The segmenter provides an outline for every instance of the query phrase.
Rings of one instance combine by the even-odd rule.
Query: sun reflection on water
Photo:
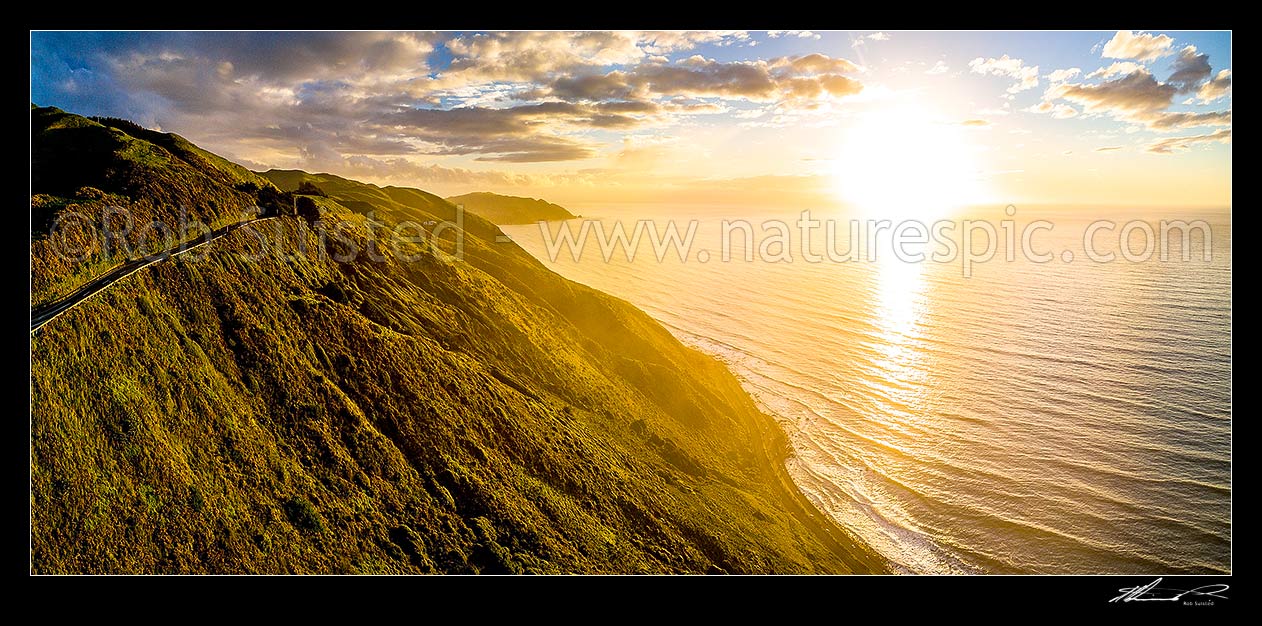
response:
[[[877,262],[874,267],[875,299],[873,310],[873,322],[880,330],[880,340],[873,345],[879,356],[873,361],[882,380],[872,381],[882,389],[890,405],[886,408],[903,416],[914,419],[918,410],[924,409],[925,383],[924,353],[919,343],[922,336],[923,320],[927,307],[925,269],[922,263],[905,262],[895,258],[886,258]]]

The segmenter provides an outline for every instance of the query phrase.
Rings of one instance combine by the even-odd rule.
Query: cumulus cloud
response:
[[[1231,90],[1231,69],[1223,69],[1216,76],[1201,86],[1196,95],[1196,99],[1202,103],[1207,103],[1212,102],[1229,94]]]
[[[447,68],[438,75],[428,88],[449,89],[474,84],[498,81],[534,81],[556,72],[562,72],[593,65],[612,65],[636,62],[648,55],[635,33],[619,32],[518,32],[481,33],[456,37],[446,42],[445,47],[453,57]]]
[[[1230,94],[1231,72],[1224,69],[1214,76],[1208,55],[1189,44],[1175,51],[1170,36],[1141,32],[1119,31],[1103,46],[1102,57],[1119,59],[1084,76],[1088,82],[1069,82],[1081,73],[1077,68],[1055,71],[1047,76],[1051,85],[1044,94],[1043,102],[1024,110],[1051,114],[1055,117],[1072,117],[1080,113],[1064,103],[1079,105],[1086,114],[1106,115],[1128,124],[1127,134],[1144,130],[1168,132],[1191,128],[1228,127],[1208,135],[1160,140],[1148,148],[1150,152],[1169,154],[1192,143],[1230,139],[1231,111],[1201,112],[1169,111],[1178,94],[1195,94],[1183,100],[1184,105],[1212,102]],[[1157,79],[1145,64],[1171,54],[1170,73],[1164,82]]]
[[[1005,54],[998,58],[976,58],[969,63],[970,70],[975,73],[1010,77],[1017,81],[1007,89],[1008,93],[1013,94],[1038,86],[1038,80],[1039,70],[1038,66],[1025,66],[1022,59],[1012,58]]]
[[[1166,35],[1154,35],[1146,32],[1118,31],[1103,47],[1102,56],[1107,58],[1128,59],[1143,61],[1150,61],[1170,54],[1173,43],[1173,39]]]
[[[602,100],[636,98],[645,96],[642,85],[634,84],[630,81],[626,72],[614,71],[607,74],[591,74],[558,78],[551,85],[551,91],[544,90],[528,95],[535,96],[549,95],[568,100]]]
[[[625,32],[395,33],[45,33],[33,39],[33,53],[55,58],[69,50],[92,51],[72,63],[51,64],[49,78],[39,78],[65,96],[58,102],[79,110],[128,117],[150,127],[176,128],[210,148],[258,163],[312,164],[335,163],[347,168],[351,156],[382,162],[431,156],[462,156],[485,161],[524,162],[583,160],[601,154],[595,133],[669,125],[691,116],[730,111],[725,101],[747,101],[802,108],[860,92],[862,84],[844,74],[861,71],[849,60],[818,54],[722,62],[696,55],[677,65],[669,62],[702,44],[720,46],[750,40],[744,31]],[[816,34],[794,31],[794,38],[814,38]],[[90,108],[72,106],[79,101],[94,103]]]
[[[1117,61],[1105,67],[1102,67],[1086,75],[1086,79],[1101,78],[1109,78],[1121,75],[1127,75],[1142,70],[1146,71],[1143,65],[1128,61]]]
[[[829,73],[846,73],[858,71],[859,67],[847,59],[830,57],[819,52],[807,55],[775,58],[768,63],[772,70],[782,74],[787,72],[820,74]]]
[[[709,97],[760,102],[768,102],[854,95],[862,90],[861,82],[841,74],[857,71],[859,67],[847,60],[819,54],[803,55],[766,60],[735,62],[722,62],[695,56],[675,65],[639,65],[623,70],[557,79],[550,86],[548,95],[570,101],[590,101],[668,97]]]
[[[1102,76],[1112,76],[1123,69],[1129,71],[1122,76],[1097,83],[1055,83],[1044,93],[1044,102],[1028,110],[1056,113],[1055,101],[1062,100],[1081,105],[1087,113],[1105,114],[1120,120],[1146,126],[1150,130],[1164,132],[1188,128],[1231,125],[1231,111],[1197,113],[1168,111],[1178,93],[1194,90],[1209,91],[1210,96],[1218,90],[1229,87],[1230,73],[1220,75],[1224,80],[1215,85],[1218,78],[1208,80],[1211,71],[1205,55],[1198,53],[1194,47],[1188,46],[1182,50],[1173,65],[1174,71],[1169,81],[1161,83],[1143,66],[1116,68],[1119,63],[1091,74]]]
[[[1096,84],[1070,83],[1055,84],[1045,94],[1045,100],[1064,99],[1082,105],[1088,112],[1133,114],[1138,113],[1152,113],[1168,108],[1176,92],[1176,87],[1158,82],[1145,68],[1139,68],[1122,77]]]
[[[943,61],[939,60],[932,67],[925,71],[925,74],[932,75],[938,75],[943,74],[949,71],[949,68]]]
[[[572,72],[582,68],[615,66],[650,61],[662,55],[690,49],[705,43],[721,44],[749,39],[745,31],[578,31],[517,31],[460,35],[446,42],[445,47],[454,56],[447,68],[436,77],[428,87],[432,89],[451,89],[466,85],[500,81],[530,82],[543,80],[559,73]]]
[[[1232,130],[1228,129],[1222,129],[1209,134],[1162,139],[1151,144],[1147,147],[1147,152],[1158,154],[1172,154],[1177,151],[1190,149],[1194,144],[1207,143],[1231,143]]]
[[[1197,90],[1203,82],[1209,79],[1212,73],[1208,55],[1198,52],[1196,47],[1188,45],[1179,52],[1172,65],[1172,74],[1167,78],[1166,83],[1175,86],[1179,93],[1188,93]]]

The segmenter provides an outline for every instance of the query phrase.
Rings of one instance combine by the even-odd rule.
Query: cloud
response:
[[[1052,110],[1052,117],[1055,119],[1068,119],[1076,116],[1080,113],[1071,106],[1067,105],[1059,104]]]
[[[960,121],[960,125],[968,127],[986,127],[990,126],[990,122],[988,120],[980,119],[968,119],[961,122]]]
[[[616,32],[404,33],[41,33],[32,35],[32,84],[38,101],[88,113],[127,117],[149,127],[175,129],[206,148],[262,166],[300,167],[382,180],[393,167],[422,182],[480,181],[489,185],[510,185],[514,179],[446,166],[458,162],[572,162],[612,155],[608,137],[640,131],[655,133],[698,116],[733,112],[732,102],[758,103],[781,122],[805,111],[828,112],[833,101],[862,92],[858,65],[843,58],[816,53],[749,60],[713,60],[715,48],[751,40],[742,31],[686,32],[620,31]],[[816,33],[793,31],[794,41],[818,38]]]
[[[1062,83],[1051,86],[1044,95],[1044,102],[1037,107],[1040,112],[1052,111],[1049,104],[1060,98],[1081,105],[1086,112],[1107,114],[1119,120],[1144,124],[1151,130],[1166,131],[1205,126],[1231,126],[1231,111],[1198,113],[1167,111],[1176,95],[1198,76],[1208,76],[1208,66],[1201,68],[1194,49],[1185,49],[1180,54],[1184,59],[1183,63],[1176,62],[1176,73],[1184,70],[1183,85],[1158,82],[1145,68],[1140,67],[1121,77],[1096,84]]]
[[[586,159],[596,153],[587,143],[559,134],[542,132],[538,128],[545,122],[554,127],[617,129],[630,128],[641,124],[649,119],[639,114],[652,114],[661,110],[657,104],[645,102],[615,102],[595,104],[580,104],[564,102],[545,102],[505,108],[466,107],[451,109],[402,108],[368,119],[367,128],[413,139],[416,153],[440,155],[479,155],[476,160],[518,162],[546,162]]]
[[[1045,77],[1052,83],[1058,83],[1066,81],[1076,76],[1081,74],[1081,69],[1076,67],[1071,68],[1055,70]]]
[[[433,50],[437,35],[430,33],[340,32],[277,33],[253,32],[237,33],[204,32],[155,34],[145,38],[131,37],[129,49],[121,54],[105,54],[114,69],[148,74],[177,67],[205,66],[224,77],[262,81],[298,82],[325,79],[360,81],[426,70],[428,56]],[[130,34],[118,33],[123,39]]]
[[[859,71],[859,67],[845,58],[834,58],[818,53],[813,53],[808,55],[776,58],[770,61],[769,65],[774,71],[782,71],[786,70],[797,73],[847,73]]]
[[[638,65],[625,70],[615,70],[608,73],[561,78],[552,83],[548,95],[571,101],[592,101],[631,98],[684,97],[709,97],[760,102],[772,102],[826,97],[843,97],[859,93],[863,87],[859,81],[841,74],[859,70],[857,65],[843,58],[835,58],[816,53],[802,56],[780,57],[764,61],[722,62],[695,56],[675,65]]]
[[[1175,86],[1179,93],[1189,93],[1197,90],[1201,84],[1210,78],[1212,71],[1207,54],[1198,53],[1197,47],[1188,45],[1179,52],[1172,65],[1173,73],[1167,78],[1166,83]]]
[[[1158,81],[1145,66],[1129,61],[1118,61],[1090,73],[1085,77],[1106,79],[1097,83],[1053,82],[1044,94],[1044,102],[1027,110],[1039,112],[1053,112],[1054,117],[1069,117],[1073,114],[1056,115],[1055,100],[1065,100],[1082,106],[1087,113],[1108,115],[1118,120],[1131,123],[1126,132],[1135,132],[1144,128],[1161,132],[1200,127],[1231,126],[1231,111],[1197,113],[1168,111],[1177,94],[1195,92],[1198,97],[1186,99],[1183,104],[1193,104],[1198,98],[1203,103],[1222,97],[1230,88],[1230,70],[1224,70],[1211,79],[1212,71],[1207,55],[1199,52],[1195,46],[1188,45],[1179,50],[1171,65],[1171,76],[1164,82]],[[1170,42],[1151,37],[1142,40],[1152,47],[1168,46]]]
[[[975,73],[1005,76],[1015,79],[1015,83],[1006,90],[1011,94],[1037,87],[1039,70],[1037,66],[1025,66],[1022,59],[1011,58],[1006,54],[999,58],[976,58],[969,63],[970,70]]]
[[[448,66],[434,79],[432,87],[441,89],[494,81],[534,81],[555,72],[570,71],[580,67],[624,64],[638,61],[649,54],[641,45],[637,33],[617,32],[554,32],[515,32],[481,33],[454,37],[445,43],[445,47],[453,57]]]
[[[1177,151],[1190,149],[1192,145],[1202,143],[1231,143],[1232,130],[1228,129],[1222,129],[1209,134],[1183,137],[1178,137],[1163,139],[1153,143],[1147,147],[1147,152],[1158,154],[1172,154]]]
[[[811,31],[787,30],[789,31],[777,30],[773,30],[771,31],[766,31],[769,38],[775,39],[782,37],[788,37],[807,38],[820,39],[821,36]]]
[[[1124,149],[1120,146],[1108,146],[1104,147],[1099,147],[1094,150],[1096,152],[1105,152],[1118,151]]]
[[[887,33],[882,31],[878,31],[867,35],[858,37],[851,42],[851,47],[858,48],[866,43],[866,41],[887,41],[892,37]]]
[[[703,44],[714,44],[720,46],[727,46],[740,42],[746,42],[750,40],[750,36],[747,31],[735,30],[715,30],[713,31],[647,31],[631,33],[636,39],[639,45],[650,55],[662,55],[683,50],[688,50]]]
[[[662,55],[690,49],[702,44],[724,45],[748,39],[748,33],[740,31],[517,31],[459,35],[444,43],[452,58],[448,66],[426,85],[431,90],[453,89],[502,81],[539,82],[560,74],[571,73],[587,68],[599,68],[656,61]]]
[[[1230,126],[1232,122],[1232,116],[1231,111],[1195,113],[1187,112],[1167,112],[1146,120],[1150,129],[1163,131],[1208,126]]]
[[[1051,86],[1045,94],[1045,100],[1065,99],[1083,106],[1087,112],[1110,113],[1122,116],[1162,111],[1170,105],[1177,90],[1174,86],[1160,83],[1146,69],[1140,68],[1124,76],[1097,84],[1064,83]]]
[[[1229,94],[1231,90],[1231,69],[1223,69],[1212,79],[1201,86],[1196,95],[1197,100],[1202,103],[1209,103],[1225,96]]]
[[[645,95],[639,85],[632,84],[625,72],[616,71],[606,74],[592,74],[559,78],[552,83],[550,95],[567,100],[601,100],[633,98]],[[544,95],[546,92],[533,95]]]
[[[932,75],[938,75],[943,74],[949,71],[949,67],[942,61],[938,59],[934,66],[925,71],[925,74]]]
[[[1106,67],[1102,67],[1086,75],[1086,79],[1101,78],[1109,78],[1121,75],[1127,75],[1141,70],[1146,71],[1143,65],[1128,61],[1118,61],[1113,63]]]
[[[1166,55],[1170,54],[1173,39],[1165,35],[1155,35],[1143,32],[1123,31],[1119,31],[1105,44],[1102,50],[1102,56],[1106,58],[1131,59],[1142,61],[1151,61]]]
[[[1054,119],[1066,119],[1074,117],[1080,114],[1078,110],[1069,105],[1055,103],[1050,100],[1045,100],[1037,104],[1022,110],[1029,112],[1040,113],[1050,113]]]
[[[641,67],[625,74],[630,84],[647,92],[666,95],[709,96],[756,100],[770,100],[776,97],[778,90],[777,82],[766,68],[744,63],[723,63],[715,61],[687,67]]]

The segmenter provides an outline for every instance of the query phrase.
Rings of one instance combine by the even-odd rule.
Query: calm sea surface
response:
[[[781,249],[767,242],[763,221],[780,218],[796,230],[797,211],[636,206],[580,207],[586,218],[633,230],[636,220],[651,219],[659,231],[672,218],[682,231],[695,219],[695,242],[685,263],[672,253],[659,263],[645,235],[632,262],[619,252],[606,262],[593,238],[576,262],[567,251],[551,261],[538,225],[505,227],[517,242],[560,274],[630,301],[661,321],[682,341],[725,360],[767,412],[779,420],[797,451],[788,466],[798,485],[817,505],[881,552],[901,571],[923,573],[1201,573],[1231,572],[1231,216],[1225,212],[1121,213],[1068,208],[1021,211],[1014,218],[1017,244],[1025,223],[1046,218],[1056,227],[1033,236],[1034,249],[1056,253],[1051,262],[1006,261],[1002,242],[996,260],[975,265],[966,279],[961,263],[903,262],[877,243],[877,261],[805,262],[799,232],[791,233],[792,262],[769,262]],[[1090,220],[1112,217],[1119,229],[1096,232],[1095,250],[1118,253],[1120,225],[1137,217],[1159,228],[1159,219],[1203,219],[1212,225],[1212,261],[1204,262],[1198,234],[1185,263],[1177,232],[1169,245],[1171,260],[1092,262],[1086,258],[1081,237]],[[753,223],[755,261],[746,261],[743,235],[730,235],[732,260],[721,260],[722,222],[742,218]],[[816,218],[832,218],[836,252],[846,252],[851,216],[815,213]],[[821,254],[828,241],[819,228],[810,251]],[[1135,253],[1144,251],[1142,228],[1128,240]],[[988,213],[998,230],[1003,213]],[[577,234],[582,220],[567,223]]]

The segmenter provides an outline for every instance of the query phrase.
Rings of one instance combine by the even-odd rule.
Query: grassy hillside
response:
[[[502,195],[486,192],[476,192],[447,198],[452,204],[461,205],[467,210],[476,213],[494,223],[502,225],[519,224],[532,224],[542,220],[547,221],[567,220],[576,217],[563,207],[540,199]]]
[[[817,572],[884,571],[881,561],[812,509],[790,483],[781,463],[786,441],[721,364],[682,345],[645,314],[617,299],[560,278],[512,243],[494,243],[498,227],[469,215],[462,261],[409,242],[400,248],[415,259],[335,261],[332,253],[393,245],[364,222],[449,219],[455,207],[431,194],[297,172],[268,172],[267,177],[289,191],[312,181],[326,197],[302,195],[323,213],[318,223],[291,216],[248,227],[212,244],[205,258],[183,257],[142,270],[54,321],[32,337],[31,493],[33,570],[37,572]],[[76,195],[84,185],[161,219],[180,204],[199,207],[209,219],[229,219],[249,201],[270,198],[271,184],[169,136],[39,108],[33,111],[34,193],[48,196],[51,213],[104,201]],[[91,274],[83,266],[52,262],[50,244],[34,233],[32,283],[74,287]],[[335,222],[351,235],[338,241],[319,234]],[[101,145],[84,144],[61,131],[85,134]]]
[[[260,202],[258,190],[276,191],[270,182],[237,165],[202,150],[177,135],[146,130],[128,121],[112,119],[93,120],[49,107],[32,107],[31,185],[32,257],[32,305],[47,303],[121,261],[163,249],[171,238],[195,237],[199,232],[179,233],[180,218],[215,228],[246,218]],[[98,235],[107,221],[118,240],[105,242]],[[166,225],[168,231],[144,227],[154,223]]]

